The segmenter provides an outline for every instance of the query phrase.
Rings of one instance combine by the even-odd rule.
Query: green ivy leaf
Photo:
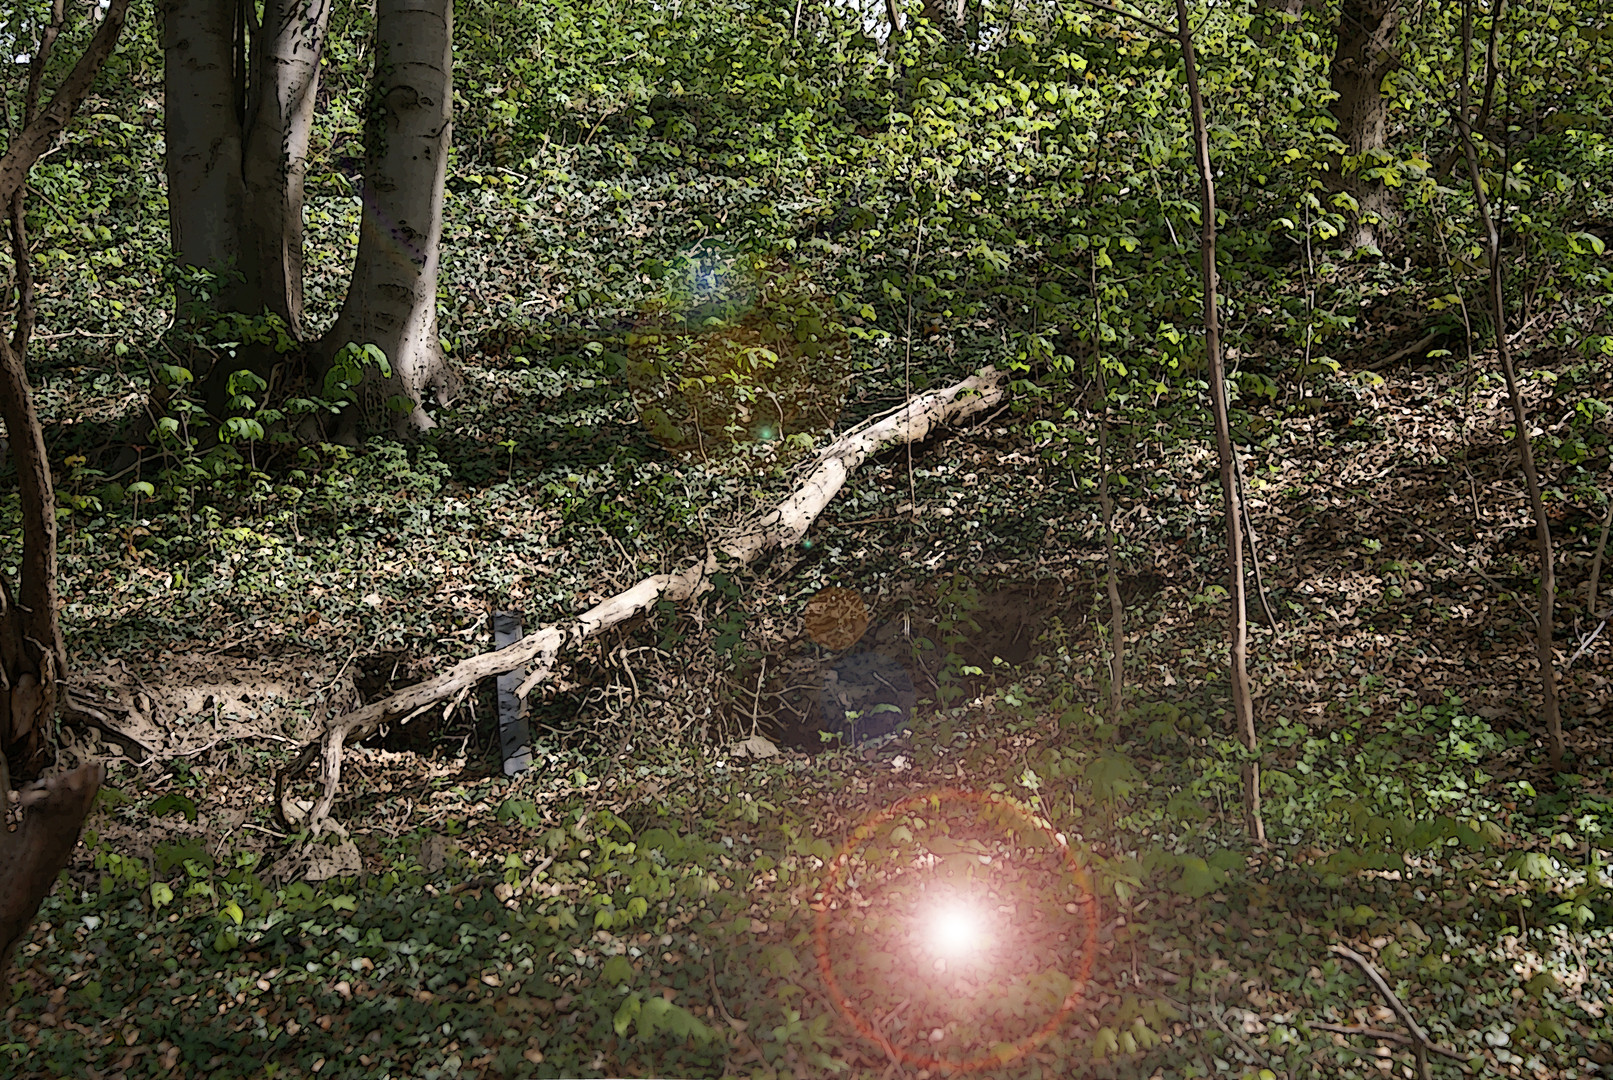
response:
[[[163,796],[151,803],[150,812],[155,818],[180,813],[190,822],[195,822],[198,816],[196,802],[176,791]]]
[[[602,965],[600,977],[601,981],[613,985],[620,985],[632,981],[635,974],[631,960],[626,955],[617,955],[611,957]]]
[[[618,1008],[614,1016],[613,1026],[618,1037],[624,1037],[629,1027],[639,1015],[643,1003],[638,993],[634,992],[627,997]]]

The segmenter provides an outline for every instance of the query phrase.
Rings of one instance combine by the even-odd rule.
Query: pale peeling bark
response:
[[[1006,374],[989,367],[955,385],[919,397],[889,415],[844,434],[820,453],[805,479],[791,495],[749,521],[707,555],[679,572],[651,575],[573,619],[543,627],[511,645],[461,661],[447,672],[328,722],[320,740],[309,745],[277,779],[277,799],[283,817],[319,827],[327,820],[338,790],[343,748],[373,735],[384,723],[405,721],[446,704],[449,710],[484,678],[526,666],[532,671],[516,692],[523,697],[548,678],[559,655],[666,600],[682,601],[707,591],[712,574],[750,563],[765,552],[795,545],[839,491],[849,475],[869,457],[887,447],[924,441],[939,426],[967,420],[998,404],[1005,394]],[[324,792],[306,818],[294,812],[283,797],[285,783],[303,772],[318,755]]]
[[[376,20],[376,70],[372,81],[359,247],[349,290],[339,319],[322,341],[319,352],[328,360],[347,344],[379,346],[390,364],[390,376],[371,368],[359,389],[359,401],[343,415],[339,434],[347,438],[386,427],[405,435],[434,426],[421,405],[428,396],[445,405],[456,388],[438,337],[436,294],[446,168],[451,132],[452,64],[452,0],[378,0]]]

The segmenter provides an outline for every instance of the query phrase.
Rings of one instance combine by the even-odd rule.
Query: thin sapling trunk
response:
[[[1468,82],[1467,59],[1472,45],[1471,4],[1464,4],[1463,38],[1464,46],[1464,70],[1455,122],[1473,189],[1489,258],[1488,299],[1493,315],[1497,352],[1506,385],[1515,428],[1515,440],[1535,522],[1537,552],[1540,560],[1536,649],[1542,684],[1542,713],[1548,737],[1548,754],[1552,770],[1561,772],[1565,751],[1561,724],[1554,643],[1555,573],[1553,541],[1530,436],[1528,415],[1521,393],[1507,335],[1503,267],[1500,234],[1488,195],[1468,118]],[[1504,161],[1500,176],[1508,175]]]
[[[1097,407],[1099,474],[1099,498],[1103,529],[1106,570],[1106,584],[1111,616],[1111,632],[1109,706],[1110,722],[1119,730],[1124,702],[1124,664],[1125,630],[1124,607],[1119,592],[1117,555],[1110,482],[1109,429],[1107,415],[1108,398],[1102,351],[1102,316],[1094,262],[1091,281],[1094,304],[1093,353],[1098,403]]]
[[[1186,1],[1176,0],[1177,32],[1185,67],[1195,146],[1195,162],[1201,184],[1201,265],[1204,296],[1203,319],[1208,366],[1209,387],[1220,467],[1227,536],[1228,587],[1231,614],[1230,673],[1234,717],[1240,741],[1253,756],[1259,747],[1253,716],[1252,690],[1247,670],[1248,625],[1244,577],[1241,503],[1236,471],[1238,466],[1230,431],[1224,367],[1217,308],[1216,211],[1213,175],[1208,146],[1208,134]],[[1260,777],[1258,760],[1251,759],[1243,769],[1245,827],[1253,841],[1263,844],[1265,839],[1260,809]]]

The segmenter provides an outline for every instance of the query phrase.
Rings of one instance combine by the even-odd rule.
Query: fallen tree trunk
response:
[[[532,671],[516,691],[522,698],[547,678],[560,654],[666,600],[679,601],[696,597],[709,588],[709,578],[720,568],[748,564],[765,552],[797,543],[841,488],[849,474],[869,457],[887,447],[924,441],[938,426],[966,420],[997,404],[1004,397],[1006,374],[989,367],[955,385],[917,397],[904,406],[842,435],[819,454],[803,483],[787,498],[737,529],[734,535],[711,548],[706,557],[677,573],[651,575],[572,620],[545,626],[514,644],[461,661],[448,671],[359,709],[328,721],[319,740],[308,745],[277,777],[276,807],[287,822],[305,823],[318,831],[328,819],[338,789],[344,746],[367,738],[388,722],[403,723],[445,702],[448,712],[483,679],[529,664]],[[285,785],[305,772],[317,755],[321,762],[322,795],[305,816],[286,806]]]

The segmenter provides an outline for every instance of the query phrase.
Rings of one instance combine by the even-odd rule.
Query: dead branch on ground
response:
[[[1431,1080],[1432,1074],[1428,1058],[1430,1050],[1465,1063],[1465,1058],[1456,1052],[1435,1044],[1424,1029],[1419,1025],[1409,1010],[1390,987],[1384,977],[1368,959],[1346,946],[1335,944],[1330,947],[1330,951],[1351,960],[1360,967],[1381,996],[1409,1030],[1411,1037],[1409,1041],[1416,1058],[1421,1080]],[[1367,1034],[1369,1029],[1363,1029],[1358,1033]]]
[[[1308,1026],[1313,1029],[1345,1035],[1355,1035],[1405,1046],[1417,1046],[1417,1040],[1403,1033],[1362,1026],[1352,1026],[1313,1021]],[[1466,1065],[1469,1059],[1456,1051],[1432,1043],[1428,1045],[1428,1051],[1442,1055]]]
[[[662,600],[684,601],[708,590],[710,577],[721,569],[746,565],[765,552],[797,543],[841,488],[850,473],[872,455],[887,447],[923,441],[940,426],[967,420],[996,405],[1004,396],[1006,375],[989,366],[960,383],[913,399],[906,405],[842,435],[819,454],[806,478],[792,494],[709,549],[706,556],[680,572],[651,575],[571,620],[545,626],[509,646],[466,659],[444,673],[328,721],[320,738],[303,749],[277,778],[277,808],[289,823],[305,824],[317,832],[325,826],[339,789],[343,749],[370,736],[386,723],[401,723],[460,698],[485,678],[526,665],[531,672],[516,692],[521,698],[549,677],[560,654],[652,607]],[[296,779],[318,758],[323,792],[307,814],[285,803],[286,782]]]
[[[1370,372],[1380,372],[1393,366],[1404,359],[1424,354],[1439,341],[1448,335],[1449,329],[1440,328],[1428,333],[1417,341],[1379,360],[1363,366],[1360,370]]]

